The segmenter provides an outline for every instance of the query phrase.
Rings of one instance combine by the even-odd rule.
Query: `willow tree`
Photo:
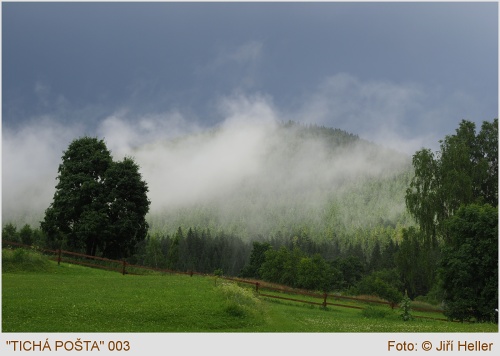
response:
[[[63,155],[58,171],[56,190],[53,201],[46,211],[44,219],[41,223],[42,230],[47,234],[48,241],[53,247],[65,246],[76,251],[84,252],[89,255],[100,255],[111,258],[125,257],[132,254],[136,243],[145,239],[148,227],[145,217],[149,209],[150,202],[147,197],[148,187],[140,175],[138,165],[129,157],[120,162],[114,162],[104,141],[89,137],[83,137],[72,141]]]

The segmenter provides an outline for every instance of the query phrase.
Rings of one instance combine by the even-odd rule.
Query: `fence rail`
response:
[[[242,279],[233,277],[219,276],[219,278],[239,283],[249,284],[254,286],[257,294],[262,297],[295,302],[323,306],[332,306],[357,309],[365,309],[365,307],[359,305],[341,304],[336,301],[354,302],[364,304],[382,304],[394,308],[395,305],[386,301],[377,300],[323,293],[321,294],[271,284],[260,281]],[[144,274],[148,272],[154,272],[174,274],[195,275],[217,277],[213,275],[201,273],[191,270],[185,272],[130,264],[123,260],[115,260],[68,251],[60,249],[56,250],[37,248],[37,251],[50,255],[49,259],[56,261],[59,266],[61,262],[114,271],[124,274]],[[32,246],[10,241],[2,241],[2,247],[9,246],[19,248],[32,248]],[[414,311],[433,313],[438,313],[442,314],[442,311],[428,308],[411,308]],[[448,319],[425,316],[413,316],[417,318],[448,321]],[[302,296],[320,300],[322,301],[299,299],[282,295],[286,295]],[[263,293],[262,290],[279,293],[280,295]],[[142,270],[144,273],[137,273]],[[70,258],[65,256],[73,256]]]

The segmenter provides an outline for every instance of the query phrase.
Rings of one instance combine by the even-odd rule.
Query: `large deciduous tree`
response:
[[[478,320],[485,320],[490,318],[498,299],[498,257],[497,252],[498,234],[498,118],[490,122],[483,122],[480,132],[476,134],[475,123],[463,120],[454,135],[447,136],[441,143],[440,151],[434,154],[428,149],[419,150],[413,157],[415,175],[406,193],[407,208],[419,225],[420,231],[407,230],[407,234],[419,238],[422,242],[424,268],[441,266],[441,278],[449,317],[460,319],[467,319],[472,317]],[[440,263],[431,259],[441,249]],[[405,251],[404,244],[411,241],[403,240],[401,250]],[[419,268],[416,264],[412,268]]]
[[[52,202],[46,211],[44,219],[41,223],[41,228],[47,235],[49,243],[55,246],[64,245],[76,251],[82,251],[89,255],[99,254],[111,258],[126,257],[132,253],[136,243],[145,239],[148,227],[145,216],[149,210],[148,189],[140,174],[138,165],[129,157],[117,163],[113,161],[104,141],[86,136],[73,141],[64,153],[59,167],[55,194]]]
[[[413,156],[413,163],[415,174],[406,193],[406,204],[409,211],[416,220],[422,231],[428,244],[434,242],[439,236],[443,236],[440,230],[443,222],[454,214],[461,206],[476,203],[488,203],[493,206],[497,206],[498,194],[498,118],[491,122],[483,122],[480,132],[476,135],[475,123],[464,120],[460,123],[455,135],[449,135],[441,142],[440,151],[435,154],[429,149],[422,149]]]

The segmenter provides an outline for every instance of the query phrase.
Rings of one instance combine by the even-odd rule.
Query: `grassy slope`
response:
[[[325,311],[317,307],[273,301],[259,300],[248,307],[238,308],[246,302],[237,295],[232,297],[221,293],[221,280],[216,288],[214,278],[182,275],[123,276],[118,273],[103,271],[65,264],[58,267],[53,263],[50,269],[40,272],[4,272],[2,276],[2,332],[9,332],[492,332],[498,332],[497,324],[466,324],[421,320],[403,323],[394,311],[382,318],[366,318],[360,310],[330,307]]]

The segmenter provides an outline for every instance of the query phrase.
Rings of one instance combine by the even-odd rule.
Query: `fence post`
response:
[[[61,249],[58,249],[58,266],[60,266],[61,258]]]
[[[259,291],[259,282],[256,282],[256,292],[258,295]]]
[[[327,293],[325,292],[323,296],[324,297],[323,304],[323,308],[326,308],[327,306]]]
[[[123,260],[123,265],[122,274],[125,275],[126,273],[126,262],[127,261]]]

